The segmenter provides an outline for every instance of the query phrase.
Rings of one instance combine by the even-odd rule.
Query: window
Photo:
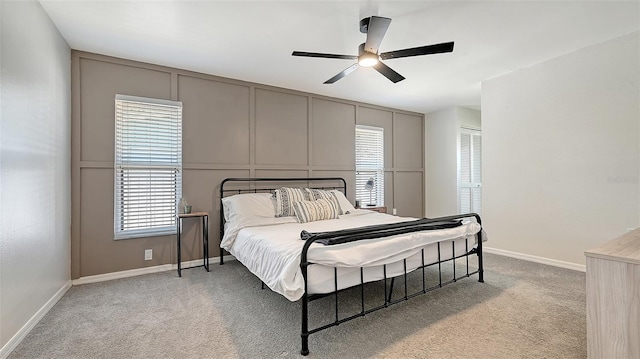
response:
[[[114,234],[116,239],[174,234],[176,226],[177,201],[182,196],[182,104],[178,102],[120,95],[116,95],[115,101],[116,121],[115,162]]]
[[[482,149],[481,132],[476,130],[466,129],[460,129],[459,154],[459,209],[460,213],[474,213],[481,214],[482,206],[482,191],[481,184],[482,180],[481,173],[481,159]]]
[[[356,125],[356,200],[359,200],[363,207],[369,204],[374,204],[377,206],[384,206],[384,129],[379,127]],[[373,187],[371,191],[367,188],[367,182],[373,178]]]

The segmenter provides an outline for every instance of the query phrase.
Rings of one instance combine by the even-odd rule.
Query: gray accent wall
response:
[[[353,201],[355,177],[355,124],[363,124],[385,127],[385,204],[390,211],[396,207],[399,215],[422,217],[424,212],[424,115],[405,111],[214,76],[88,53],[72,51],[72,140],[72,278],[76,278],[172,263],[176,263],[175,236],[149,237],[114,241],[113,233],[114,96],[120,94],[183,101],[183,195],[196,211],[209,211],[210,257],[218,256],[219,234],[219,184],[225,177],[312,177],[338,176],[347,179],[349,198]],[[202,258],[200,227],[196,220],[186,220],[183,231],[182,261]],[[153,249],[153,261],[144,261],[144,249]]]
[[[71,94],[70,83],[70,48],[37,1],[0,1],[1,70],[0,123],[0,358],[5,358],[37,322],[65,292],[70,286],[70,230],[71,214],[70,153]]]

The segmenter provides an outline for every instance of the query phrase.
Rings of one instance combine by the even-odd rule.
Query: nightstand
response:
[[[208,212],[193,212],[195,213],[181,214],[176,214],[177,230],[177,269],[179,277],[181,277],[181,234],[182,220],[186,218],[201,218],[203,231],[202,235],[203,243],[203,265],[208,273],[209,269],[209,261],[208,238]]]
[[[387,209],[386,207],[362,206],[364,207],[360,207],[360,209],[361,209],[369,210],[381,213],[387,213]]]

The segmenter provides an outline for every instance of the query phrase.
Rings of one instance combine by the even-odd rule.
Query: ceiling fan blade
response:
[[[326,84],[332,84],[339,80],[340,79],[346,76],[358,68],[360,66],[356,63],[355,63],[341,72],[336,75],[323,83]]]
[[[378,62],[377,64],[373,66],[373,68],[386,77],[394,83],[396,83],[405,79],[404,77],[396,72],[392,69],[381,62]]]
[[[350,59],[354,60],[358,58],[357,56],[349,55],[330,54],[306,52],[294,51],[291,56],[313,57],[320,58],[342,59]]]
[[[454,47],[454,42],[449,42],[406,49],[387,52],[380,54],[380,58],[383,60],[406,57],[425,55],[452,52]]]
[[[383,39],[390,24],[391,20],[390,18],[379,17],[375,16],[371,16],[368,26],[366,42],[365,43],[364,50],[371,53],[376,54],[378,53],[378,49]]]

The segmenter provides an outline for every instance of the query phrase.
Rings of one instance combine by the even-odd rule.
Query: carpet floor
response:
[[[263,358],[300,357],[300,303],[289,301],[268,289],[262,290],[260,281],[237,261],[229,261],[222,266],[212,263],[209,274],[202,268],[185,269],[181,279],[172,271],[72,287],[11,354],[9,358]],[[489,254],[485,254],[485,283],[479,283],[476,275],[366,316],[309,336],[310,358],[586,358],[585,273]],[[335,315],[332,297],[310,303],[310,321],[313,326],[331,321]],[[340,317],[352,314],[360,308],[360,290],[342,292],[340,296]],[[384,288],[380,282],[366,286],[367,293],[380,293],[381,302]],[[404,295],[404,280],[395,280],[394,298]],[[423,282],[419,278],[408,278],[409,293]],[[437,283],[438,274],[431,269],[427,273],[428,283]],[[367,300],[366,307],[381,304]]]

